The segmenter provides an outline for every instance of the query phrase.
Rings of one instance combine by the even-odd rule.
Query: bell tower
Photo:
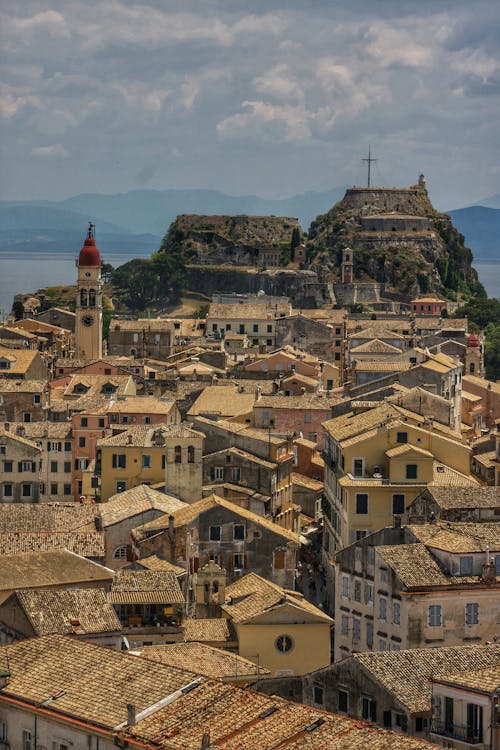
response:
[[[102,295],[101,272],[101,260],[99,251],[95,244],[95,224],[89,223],[88,233],[76,263],[78,271],[77,287],[75,336],[76,344],[75,358],[89,360],[102,358]]]
[[[353,283],[353,252],[351,248],[344,248],[342,255],[342,259],[341,272],[342,284],[349,284]]]

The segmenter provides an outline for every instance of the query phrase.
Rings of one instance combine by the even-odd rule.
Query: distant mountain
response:
[[[500,260],[500,208],[493,208],[482,206],[472,206],[447,212],[451,217],[454,225],[465,238],[465,244],[471,249],[476,260]]]
[[[472,205],[481,206],[500,209],[500,194],[495,194],[479,201]]]

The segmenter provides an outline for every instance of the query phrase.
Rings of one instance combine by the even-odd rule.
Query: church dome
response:
[[[467,341],[467,348],[476,348],[480,346],[480,344],[479,340],[477,336],[474,332],[472,332],[469,337]]]
[[[101,262],[100,253],[95,244],[94,234],[93,233],[94,227],[91,223],[89,227],[88,235],[81,250],[80,250],[78,262],[78,266],[82,266],[97,267],[101,266]]]

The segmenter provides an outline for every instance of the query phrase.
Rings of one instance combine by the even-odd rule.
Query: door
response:
[[[445,702],[444,706],[445,712],[445,732],[449,734],[453,734],[454,721],[453,716],[453,699],[449,697],[445,697]]]

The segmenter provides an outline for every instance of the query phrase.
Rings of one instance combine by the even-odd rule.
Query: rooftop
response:
[[[146,485],[140,485],[129,490],[111,496],[108,501],[99,505],[98,507],[104,528],[151,510],[156,510],[168,515],[187,505],[178,499],[157,491]]]
[[[110,582],[113,576],[113,571],[67,550],[58,550],[46,552],[31,552],[0,557],[0,591],[7,591],[17,589],[55,586],[97,581]]]
[[[158,570],[137,570],[121,569],[116,574],[108,597],[110,602],[117,603],[137,604],[142,603],[156,603],[183,604],[185,600],[180,588],[176,574],[172,571]]]
[[[197,642],[188,642],[176,644],[144,647],[139,654],[143,657],[163,664],[188,670],[200,675],[216,679],[231,678],[235,679],[243,677],[269,674],[269,670],[259,667],[251,661],[241,657],[234,653]]]
[[[228,620],[224,618],[209,618],[205,619],[186,619],[182,622],[184,630],[184,642],[202,642],[213,643],[218,642],[223,644],[232,639]]]

